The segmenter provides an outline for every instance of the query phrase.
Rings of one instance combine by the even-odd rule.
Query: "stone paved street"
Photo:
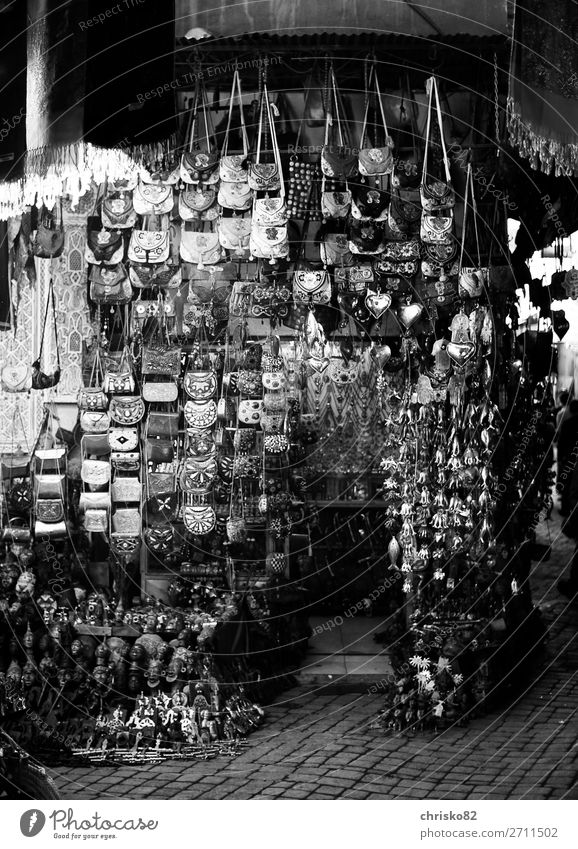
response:
[[[267,709],[267,723],[251,737],[245,751],[237,758],[190,762],[169,761],[157,766],[65,769],[51,771],[64,799],[128,798],[183,799],[499,799],[578,799],[578,640],[576,632],[578,605],[570,606],[554,586],[568,563],[574,546],[559,534],[559,522],[549,524],[554,550],[549,562],[534,564],[531,580],[534,603],[541,608],[550,629],[550,639],[534,680],[513,705],[437,735],[387,737],[370,726],[381,705],[383,697],[365,692],[333,694],[301,686],[285,693]],[[548,542],[548,530],[540,527],[540,539]]]

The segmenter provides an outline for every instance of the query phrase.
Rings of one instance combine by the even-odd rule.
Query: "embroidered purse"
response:
[[[134,425],[141,421],[145,413],[145,407],[143,399],[139,397],[129,396],[116,396],[111,399],[110,404],[109,411],[111,419],[116,422],[125,425]]]
[[[161,215],[170,213],[173,208],[174,202],[172,185],[159,184],[153,183],[144,183],[140,180],[134,191],[133,198],[133,203],[135,211],[140,215]]]
[[[155,382],[144,380],[142,388],[142,394],[143,400],[149,403],[171,403],[177,400],[178,396],[178,387],[176,381],[159,382]]]
[[[81,465],[81,480],[85,483],[90,485],[101,486],[107,484],[110,479],[110,463],[104,460],[84,459]]]
[[[111,497],[113,502],[121,502],[125,503],[132,502],[140,502],[142,495],[142,486],[139,478],[132,476],[116,476],[111,486]]]
[[[217,406],[214,400],[201,401],[203,402],[190,400],[185,403],[184,410],[185,420],[190,427],[197,429],[211,428],[215,423],[217,416]]]
[[[389,194],[388,192],[371,187],[355,185],[352,191],[351,215],[358,220],[374,220],[379,221],[387,219],[388,214]]]
[[[221,210],[217,202],[217,193],[215,187],[198,185],[196,188],[184,189],[180,192],[178,204],[179,214],[183,221],[198,220],[214,220],[218,218]]]
[[[187,395],[194,400],[201,401],[211,398],[216,394],[217,388],[217,379],[215,373],[211,371],[187,371],[183,381],[183,387]]]
[[[252,225],[252,221],[251,217],[242,217],[234,216],[229,218],[221,218],[219,224],[219,241],[222,247],[238,255],[248,254],[250,246],[250,237]]]
[[[117,508],[112,514],[112,527],[114,532],[126,535],[135,536],[140,535],[142,525],[140,512],[138,508],[134,507],[132,508]]]
[[[156,339],[143,347],[141,369],[143,376],[158,375],[163,375],[175,377],[180,375],[181,367],[181,348],[164,342],[160,339]]]
[[[156,264],[165,263],[169,257],[170,253],[170,238],[168,230],[138,230],[134,229],[131,234],[128,251],[128,257],[132,262],[148,264]]]
[[[123,264],[113,266],[91,266],[90,273],[90,300],[99,304],[124,304],[130,301],[133,293],[129,277]]]
[[[350,212],[352,200],[352,194],[350,190],[340,191],[325,191],[325,178],[323,176],[321,198],[321,211],[324,219],[335,219],[346,218]]]
[[[211,488],[217,475],[217,463],[215,458],[210,457],[205,459],[193,458],[188,458],[184,461],[180,479],[180,487],[185,492],[190,492],[205,491]]]
[[[287,225],[268,227],[263,227],[252,222],[249,245],[251,256],[258,258],[271,259],[277,259],[286,257],[289,253],[289,249]]]
[[[211,456],[215,456],[216,452],[216,445],[212,431],[208,429],[197,430],[193,429],[187,429],[187,437],[186,450],[189,455],[196,458],[205,458]]]
[[[19,363],[12,365],[7,365],[3,366],[0,374],[2,387],[5,392],[13,393],[29,391],[32,387],[32,370],[30,366],[24,363]]]
[[[222,182],[219,188],[217,201],[219,205],[224,208],[236,211],[245,211],[251,208],[253,201],[253,193],[247,182]]]
[[[369,85],[374,82],[376,97],[381,117],[385,143],[383,147],[363,147],[367,136],[367,126],[370,102],[370,96],[366,97],[366,104],[360,140],[360,149],[358,157],[359,172],[364,176],[382,176],[392,172],[394,163],[393,152],[393,141],[389,134],[383,104],[380,88],[375,65],[372,65],[369,78]]]
[[[102,201],[101,214],[101,219],[103,227],[110,229],[126,229],[131,228],[136,224],[137,214],[134,206],[131,192],[108,192],[108,184]]]
[[[95,230],[93,229],[88,229],[87,234],[87,241],[85,249],[85,256],[86,262],[95,265],[105,264],[115,266],[122,262],[124,255],[124,251],[125,245],[122,231],[118,230],[112,231],[103,228]]]
[[[258,425],[260,421],[263,410],[263,404],[262,400],[254,399],[244,399],[239,402],[238,411],[238,418],[241,423],[245,424]]]
[[[288,218],[288,214],[284,196],[280,195],[281,196],[272,198],[268,197],[254,200],[252,220],[258,225],[265,227],[280,226],[287,223]]]
[[[201,536],[209,534],[215,529],[216,523],[216,515],[214,509],[209,505],[185,505],[183,511],[183,519],[186,529],[195,536]]]
[[[422,242],[431,244],[440,243],[446,243],[452,240],[452,233],[453,217],[451,214],[447,216],[443,216],[423,214],[421,219],[420,236]]]
[[[369,221],[356,222],[352,221],[349,234],[349,247],[353,254],[379,254],[385,249],[384,231],[377,222]]]
[[[174,537],[174,530],[171,526],[166,528],[160,527],[156,527],[145,530],[144,535],[145,542],[148,548],[156,555],[168,554],[172,549]]]
[[[220,245],[218,232],[203,232],[184,230],[181,231],[180,253],[181,259],[185,261],[197,265],[201,270],[204,266],[218,264],[222,256],[222,250]]]
[[[132,428],[123,427],[119,428],[111,428],[108,433],[108,439],[111,451],[120,452],[133,452],[138,448],[139,442],[139,434],[137,428]]]
[[[101,411],[81,410],[79,421],[80,428],[85,432],[98,434],[105,433],[108,431],[110,424],[110,417],[107,412]]]
[[[280,158],[277,143],[276,133],[267,86],[265,84],[261,97],[258,128],[257,133],[257,142],[256,161],[249,164],[248,183],[249,187],[255,191],[282,191],[283,181]],[[261,163],[260,159],[264,114],[267,122],[273,151],[274,163]]]
[[[61,498],[46,498],[42,499],[37,499],[35,503],[35,513],[37,520],[48,523],[61,522],[64,518],[64,505]]]

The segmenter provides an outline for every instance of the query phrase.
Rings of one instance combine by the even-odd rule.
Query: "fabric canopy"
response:
[[[578,53],[576,46],[578,35],[578,14],[575,0],[558,0],[554,3],[545,3],[541,0],[517,0],[516,8],[508,106],[508,126],[512,145],[537,168],[547,173],[553,171],[556,176],[578,174]]]
[[[414,2],[406,0],[303,0],[191,0],[176,0],[176,37],[184,37],[190,30],[201,29],[218,38],[240,36],[249,33],[274,33],[286,35],[325,33],[353,34],[367,32],[381,34],[422,35],[426,36],[464,34],[483,36],[505,35],[507,31],[507,0],[450,0],[421,0]]]

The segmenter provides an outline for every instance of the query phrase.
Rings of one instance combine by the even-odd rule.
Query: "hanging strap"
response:
[[[200,83],[197,77],[197,80],[194,96],[192,100],[192,106],[190,112],[190,116],[188,130],[188,151],[191,152],[193,151],[198,115],[198,110],[200,91]]]
[[[237,97],[238,101],[240,116],[240,123],[244,157],[247,157],[249,147],[242,100],[242,95],[239,72],[236,68],[234,75],[229,104],[229,108],[227,124],[221,155],[223,157],[227,155],[230,131],[235,98]]]
[[[40,347],[39,353],[37,358],[37,362],[40,363],[42,358],[49,308],[52,307],[52,314],[55,340],[57,363],[57,369],[60,370],[60,357],[58,341],[58,331],[56,315],[54,292],[53,281],[50,279],[45,311],[42,328]]]
[[[265,94],[267,98],[266,104],[267,106],[268,121],[270,129],[270,133],[274,158],[274,160],[278,170],[280,183],[279,197],[284,198],[285,196],[285,187],[283,175],[281,158],[274,121],[273,109],[273,105],[269,102],[267,89],[265,86]]]
[[[368,86],[368,90],[360,140],[360,147],[363,148],[364,139],[367,133],[367,125],[369,113],[370,97],[371,91],[369,91],[373,82],[375,88],[375,92],[379,106],[385,137],[385,145],[387,145],[389,134],[382,99],[381,92],[376,71],[375,64],[372,64],[369,75]],[[371,146],[371,141],[367,135],[370,148]]]
[[[467,214],[471,198],[471,208],[473,216],[475,237],[476,244],[478,268],[481,267],[481,259],[479,237],[477,219],[477,208],[474,190],[471,163],[467,164],[467,174],[464,198],[464,213],[462,227],[462,234],[460,255],[459,262],[459,271],[461,272],[463,265],[463,259],[465,248]]]
[[[430,138],[433,98],[435,95],[435,105],[438,125],[440,133],[440,137],[446,181],[450,183],[450,173],[446,147],[445,143],[441,109],[440,104],[436,78],[433,76],[427,79],[426,85],[429,94],[425,141],[425,148],[423,168],[422,184],[425,185],[427,178],[427,163]]]

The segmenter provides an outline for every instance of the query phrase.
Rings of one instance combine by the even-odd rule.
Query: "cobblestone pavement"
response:
[[[558,520],[549,525],[554,551],[550,561],[534,564],[531,578],[534,603],[541,608],[549,627],[550,639],[534,679],[514,703],[460,727],[435,734],[387,737],[370,726],[382,703],[381,695],[362,693],[330,694],[299,687],[285,693],[267,709],[267,723],[250,737],[246,750],[238,758],[190,762],[168,761],[160,765],[62,769],[51,771],[64,799],[226,799],[530,799],[578,799],[578,640],[577,635],[578,605],[571,606],[556,590],[556,582],[568,564],[574,546],[559,534]],[[548,530],[543,525],[539,530],[540,539],[548,542]]]

